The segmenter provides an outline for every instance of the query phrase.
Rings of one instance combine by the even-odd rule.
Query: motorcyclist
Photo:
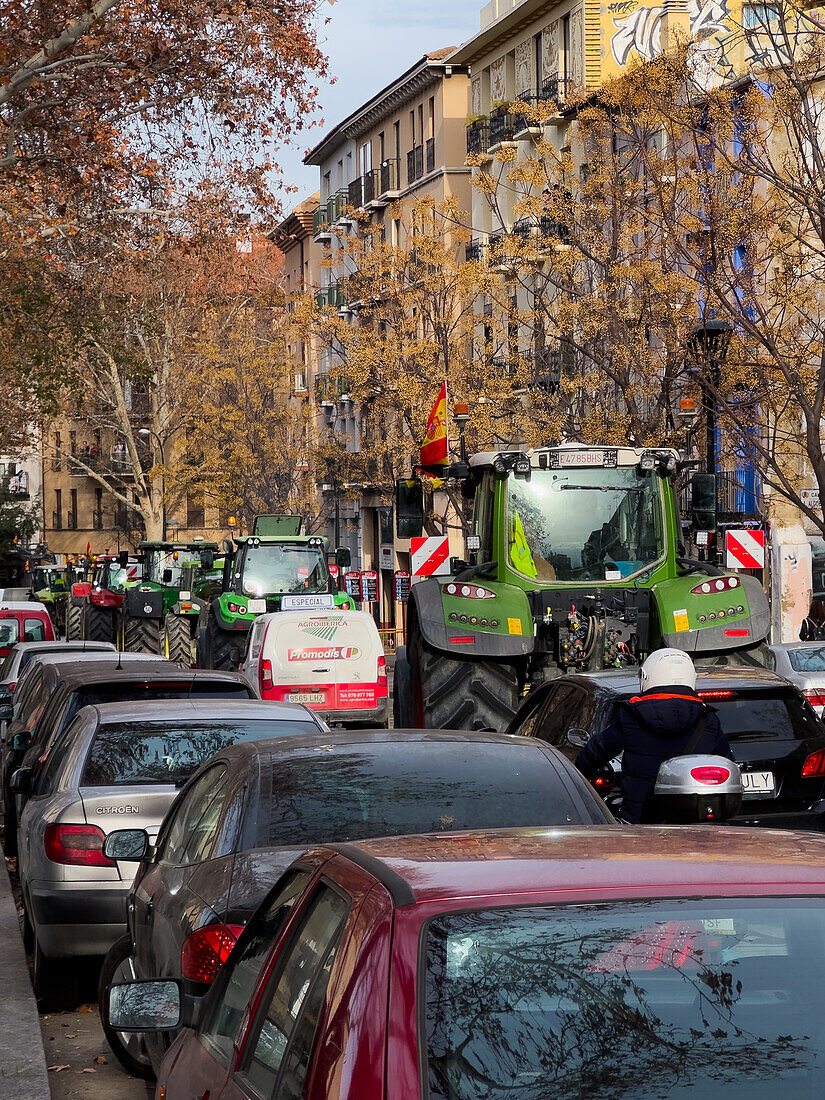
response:
[[[715,709],[702,701],[696,693],[696,672],[691,658],[679,649],[663,648],[650,654],[640,669],[640,694],[618,704],[609,726],[591,738],[577,756],[576,765],[587,778],[592,778],[611,760],[622,753],[621,791],[622,797],[621,819],[629,823],[643,823],[650,818],[646,805],[653,792],[660,765],[667,759],[684,754],[688,746],[693,753],[704,753],[733,758],[727,738],[722,730]],[[698,740],[692,744],[701,722],[703,726]]]

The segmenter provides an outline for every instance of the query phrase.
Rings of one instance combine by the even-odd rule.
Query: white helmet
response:
[[[640,668],[640,685],[642,693],[655,688],[675,685],[688,687],[695,691],[696,681],[696,671],[690,656],[683,651],[673,648],[664,648],[651,653]]]

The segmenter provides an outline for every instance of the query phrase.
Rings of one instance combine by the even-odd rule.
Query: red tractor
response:
[[[83,640],[117,642],[119,615],[128,586],[140,580],[140,562],[125,551],[117,555],[107,554],[97,556],[94,562],[91,581],[75,583],[72,588],[72,605],[81,609],[80,636]]]

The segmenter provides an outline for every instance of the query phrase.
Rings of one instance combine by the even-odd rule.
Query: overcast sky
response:
[[[321,5],[322,16],[329,16],[330,21],[322,30],[322,47],[329,57],[331,74],[337,78],[336,84],[321,88],[319,117],[324,119],[323,127],[316,126],[299,134],[295,145],[281,150],[278,157],[283,170],[283,182],[299,187],[295,198],[284,196],[284,207],[288,208],[314,192],[319,186],[318,169],[302,166],[303,154],[320,140],[321,136],[425,54],[451,45],[457,46],[474,34],[479,27],[479,14],[483,0],[350,0],[336,0],[333,6]]]

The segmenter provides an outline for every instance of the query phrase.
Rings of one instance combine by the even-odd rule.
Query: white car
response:
[[[805,642],[800,641],[770,646],[771,662],[768,667],[794,684],[799,687],[820,717],[825,713],[825,643],[813,641]]]

